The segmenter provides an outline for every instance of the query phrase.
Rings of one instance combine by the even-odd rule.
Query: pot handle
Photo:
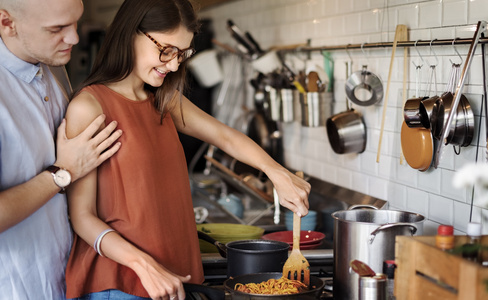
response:
[[[377,234],[381,231],[389,228],[402,226],[406,226],[410,227],[411,232],[412,236],[417,232],[417,228],[416,227],[409,223],[403,223],[399,222],[401,223],[391,223],[385,224],[380,226],[372,232],[371,233],[369,239],[369,243],[372,244]]]
[[[227,247],[223,244],[216,240],[210,236],[201,231],[197,231],[199,240],[200,239],[206,241],[216,246],[219,253],[223,258],[226,258],[227,252]]]
[[[352,205],[346,210],[352,210],[365,208],[376,209],[376,210],[379,208],[373,205],[365,204],[354,204],[356,205]]]

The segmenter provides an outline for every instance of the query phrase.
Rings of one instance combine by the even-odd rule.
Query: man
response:
[[[105,116],[100,116],[82,133],[74,139],[66,139],[64,115],[71,89],[63,66],[70,60],[72,46],[78,43],[77,23],[83,12],[82,0],[0,0],[0,299],[65,299],[64,272],[72,240],[72,233],[68,222],[66,197],[62,192],[72,182],[84,176],[120,149],[120,142],[109,148],[122,134],[120,130],[115,131],[116,123],[110,123],[99,133],[95,135],[104,121]]]

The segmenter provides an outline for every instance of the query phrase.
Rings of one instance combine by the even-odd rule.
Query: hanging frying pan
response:
[[[404,157],[407,162],[412,168],[417,169],[422,172],[428,170],[432,162],[434,153],[434,145],[431,130],[422,127],[414,128],[408,127],[405,121],[403,121],[401,129],[401,145]]]

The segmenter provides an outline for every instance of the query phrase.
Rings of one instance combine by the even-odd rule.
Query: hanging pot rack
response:
[[[380,48],[388,48],[393,46],[393,42],[373,42],[375,43],[351,44],[344,45],[326,46],[319,46],[315,47],[307,46],[301,46],[294,48],[290,49],[286,49],[280,50],[285,52],[296,51],[303,51],[307,52],[320,51],[346,50],[355,49]],[[474,39],[470,38],[456,38],[454,39],[438,39],[428,40],[406,41],[398,41],[396,45],[398,47],[431,46],[440,46],[447,45],[451,46],[462,45],[470,45]],[[484,37],[479,39],[479,44],[488,44],[488,38]]]

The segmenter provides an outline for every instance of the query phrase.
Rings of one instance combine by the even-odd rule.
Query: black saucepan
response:
[[[199,238],[208,242],[216,246],[221,256],[227,258],[227,275],[228,277],[251,273],[270,272],[281,272],[284,264],[288,258],[289,244],[284,242],[268,240],[242,240],[229,242],[224,245],[203,232],[198,231]]]

